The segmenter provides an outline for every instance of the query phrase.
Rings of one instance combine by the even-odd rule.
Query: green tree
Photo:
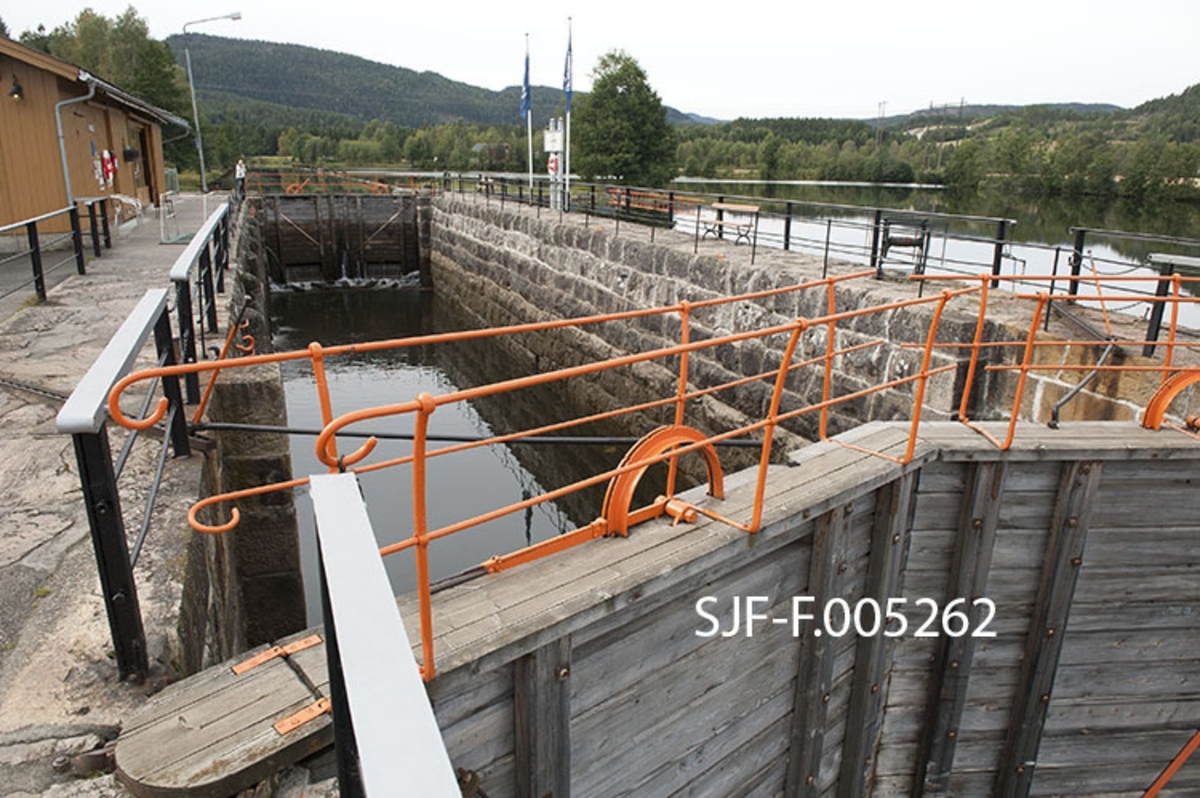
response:
[[[36,32],[24,31],[20,38],[22,43],[80,67],[153,105],[182,114],[187,112],[187,96],[182,78],[169,47],[163,42],[150,38],[147,23],[131,5],[118,17],[110,19],[87,8],[79,12],[72,22],[58,26],[48,34],[40,24]]]
[[[618,49],[603,55],[593,73],[593,90],[580,104],[573,121],[574,146],[572,167],[587,178],[614,178],[622,183],[652,186],[665,185],[674,175],[673,155],[675,151],[674,134],[666,120],[666,111],[658,95],[649,85],[646,73],[634,58]]]

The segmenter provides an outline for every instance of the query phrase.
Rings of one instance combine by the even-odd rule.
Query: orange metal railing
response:
[[[1184,294],[1184,285],[1200,286],[1200,277],[1186,277],[1176,274],[1162,277],[1128,276],[1104,276],[1104,282],[1119,285],[1126,282],[1160,282],[1169,284],[1169,293],[1164,296],[1111,293],[1095,276],[1081,275],[1077,277],[1024,275],[1019,278],[1022,282],[1073,281],[1092,284],[1097,294],[1075,299],[1098,305],[1104,322],[1106,338],[1097,340],[1057,339],[1037,334],[1055,297],[1046,292],[1010,295],[1019,300],[1034,303],[1028,332],[1024,341],[982,341],[983,324],[988,312],[989,287],[997,278],[991,275],[978,276],[980,302],[975,339],[970,343],[938,343],[937,348],[971,349],[968,372],[958,414],[959,420],[1004,450],[1012,446],[1029,376],[1035,372],[1161,373],[1161,387],[1146,405],[1142,420],[1142,426],[1157,430],[1165,426],[1196,437],[1197,419],[1189,418],[1182,427],[1166,419],[1167,410],[1183,391],[1200,381],[1200,364],[1177,362],[1180,350],[1196,350],[1200,342],[1180,340],[1180,308],[1185,305],[1200,305],[1200,296]],[[1162,365],[1106,365],[1082,363],[1043,363],[1034,361],[1037,351],[1044,348],[1093,348],[1110,343],[1125,346],[1158,345],[1157,341],[1122,338],[1117,334],[1108,305],[1122,302],[1147,304],[1166,303],[1171,310]],[[1018,376],[1006,434],[1002,441],[970,420],[968,411],[981,356],[985,350],[1011,350],[1017,353],[1012,363],[990,364],[984,367],[986,372],[1015,372]],[[963,275],[915,275],[912,280],[965,282]]]
[[[595,485],[609,483],[600,518],[581,529],[516,552],[499,555],[484,565],[493,572],[608,534],[626,534],[631,525],[666,514],[685,521],[702,514],[752,534],[761,527],[768,466],[778,425],[806,414],[818,414],[821,439],[828,439],[829,412],[836,405],[904,386],[914,386],[910,440],[902,456],[872,453],[904,463],[913,457],[928,378],[957,368],[953,362],[936,368],[932,363],[939,323],[947,303],[978,288],[948,289],[937,295],[848,310],[837,308],[837,284],[871,277],[868,271],[791,286],[704,301],[574,319],[331,347],[313,343],[307,350],[244,357],[234,360],[149,369],[124,377],[111,391],[109,409],[114,420],[127,427],[145,428],[158,422],[167,409],[162,403],[147,419],[128,418],[119,407],[120,394],[133,383],[170,373],[217,372],[223,368],[306,359],[312,364],[324,426],[316,442],[317,457],[331,469],[362,473],[404,465],[412,466],[414,519],[412,537],[380,550],[383,556],[410,548],[415,549],[424,674],[431,679],[435,672],[427,549],[432,541]],[[435,396],[423,394],[408,402],[357,410],[335,417],[325,375],[325,358],[411,346],[533,333],[651,317],[676,316],[680,326],[680,344]],[[426,463],[430,458],[563,430],[657,408],[671,410],[671,422],[645,436],[616,468],[489,512],[435,529],[429,529],[426,507]],[[678,360],[678,375],[674,393],[655,400],[483,440],[430,449],[426,443],[430,418],[439,407],[535,386],[581,379],[602,372],[646,363]],[[835,397],[832,378],[840,359],[852,353],[892,343],[881,338],[838,348],[838,326],[864,317],[924,305],[932,309],[919,372]],[[704,459],[712,495],[722,496],[722,471],[715,445],[745,435],[762,435],[753,506],[748,519],[734,520],[710,508],[690,507],[673,496],[679,458],[695,451]],[[697,341],[691,340],[692,318],[710,308],[803,291],[825,292],[825,315]],[[692,353],[769,338],[786,339],[777,368],[717,385],[695,387],[689,375]],[[687,408],[698,399],[757,381],[772,384],[770,405],[761,420],[708,436],[685,424]],[[348,427],[374,418],[412,414],[415,432],[411,454],[379,462],[365,462],[377,444],[373,437],[348,454],[339,452],[337,435]],[[234,529],[241,517],[235,505],[224,523],[203,524],[198,515],[208,508],[273,491],[290,489],[307,483],[301,478],[205,498],[193,507],[188,518],[196,529],[213,534]],[[821,400],[786,412],[780,408],[788,376],[810,367],[823,371]],[[647,469],[662,462],[668,465],[668,493],[647,507],[632,509],[633,493]],[[807,359],[797,359],[798,347],[804,335],[819,331],[827,337],[823,353]]]
[[[135,382],[168,374],[218,372],[224,368],[307,359],[313,370],[324,427],[315,442],[317,457],[333,472],[344,470],[363,473],[407,465],[412,466],[412,536],[381,549],[381,556],[414,549],[424,678],[436,675],[428,551],[433,541],[596,485],[609,485],[598,519],[575,531],[490,560],[483,566],[493,573],[605,535],[627,535],[630,526],[663,515],[687,522],[703,515],[751,534],[761,528],[768,470],[778,426],[801,416],[815,414],[819,439],[859,449],[829,436],[831,408],[881,392],[907,388],[913,394],[909,438],[902,455],[868,452],[904,464],[913,459],[929,378],[957,369],[960,358],[944,357],[948,364],[934,366],[934,355],[943,348],[969,349],[970,354],[959,419],[1002,449],[1011,446],[1027,378],[1034,370],[1074,368],[1036,363],[1033,356],[1039,346],[1096,345],[1097,341],[1038,341],[1038,329],[1049,295],[1018,296],[1037,301],[1026,341],[984,342],[991,275],[982,275],[975,286],[961,276],[924,275],[924,280],[953,279],[959,284],[937,294],[847,310],[838,308],[838,286],[873,277],[871,270],[794,285],[717,299],[572,319],[328,347],[314,343],[304,350],[145,370],[125,377],[113,387],[108,404],[113,419],[124,426],[141,429],[159,422],[167,408],[163,401],[147,419],[129,419],[118,406],[122,392]],[[451,343],[645,319],[653,317],[675,317],[680,329],[679,344],[433,396],[425,393],[405,402],[335,414],[326,379],[325,358],[422,345]],[[671,421],[645,435],[617,466],[568,485],[434,529],[428,528],[426,463],[433,458],[579,427],[594,422],[654,410],[668,413]],[[650,401],[481,440],[429,448],[429,419],[442,407],[537,386],[581,380],[612,370],[625,369],[653,362],[677,371],[673,392]],[[761,436],[751,517],[737,521],[710,507],[689,506],[674,494],[680,457],[696,452],[704,460],[711,496],[723,498],[723,473],[715,445],[748,435]],[[692,341],[695,315],[720,306],[809,291],[823,293],[824,315]],[[1019,376],[1007,435],[1002,441],[970,420],[967,411],[983,353],[992,346],[1017,350],[1016,364],[984,366],[985,370],[1016,370]],[[770,400],[763,416],[741,427],[707,435],[684,423],[697,400],[759,381],[771,384]],[[922,351],[920,367],[912,374],[837,395],[834,374],[845,357],[877,346],[910,346]],[[690,375],[693,354],[773,338],[779,362],[775,368],[719,384],[696,387]],[[368,463],[378,441],[372,436],[351,452],[339,452],[338,435],[365,421],[411,414],[414,432],[411,454]],[[910,309],[927,305],[927,327],[924,341],[900,342],[874,338],[847,343],[847,325],[865,317]],[[1177,312],[1173,312],[1163,366],[1110,368],[1130,370],[1150,368],[1163,373],[1163,388],[1152,407],[1157,418],[1184,387],[1200,380],[1200,369],[1173,365],[1178,348],[1191,345],[1177,341]],[[242,499],[307,484],[305,477],[209,497],[197,503],[188,514],[194,529],[216,534],[234,529],[241,518],[237,506],[231,506],[227,522],[203,523],[199,514]],[[979,299],[974,336],[970,343],[938,340],[939,326],[947,304],[968,294]],[[790,376],[808,368],[821,371],[820,400],[784,412],[781,402]],[[631,508],[634,492],[648,468],[666,463],[666,493],[646,507]],[[804,336],[824,336],[819,355],[797,359]],[[1175,277],[1174,293],[1162,300],[1177,304],[1197,299],[1181,295],[1182,278]]]
[[[396,183],[392,183],[363,174],[357,174],[334,170],[318,169],[298,169],[294,168],[279,171],[255,170],[247,174],[247,186],[249,190],[259,194],[281,193],[290,195],[339,193],[356,194],[368,193],[375,194],[391,194],[394,188],[403,187]],[[418,187],[416,178],[410,177],[405,181],[409,189]]]

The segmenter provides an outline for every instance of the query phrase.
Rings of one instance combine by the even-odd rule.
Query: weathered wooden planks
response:
[[[323,644],[286,658],[277,658],[239,676],[232,672],[231,665],[251,655],[237,659],[165,688],[125,722],[116,749],[117,774],[129,790],[138,796],[228,796],[263,779],[279,769],[332,743],[332,724],[326,715],[285,736],[278,733],[272,725],[323,698],[328,685]],[[311,630],[280,642],[286,644],[310,635]]]

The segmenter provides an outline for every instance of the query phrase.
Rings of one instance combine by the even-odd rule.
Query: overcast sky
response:
[[[222,20],[191,27],[192,31],[239,38],[294,43],[343,52],[492,89],[520,84],[528,33],[533,84],[561,87],[569,16],[572,20],[576,90],[588,90],[591,72],[602,53],[619,47],[638,59],[663,102],[680,110],[717,118],[799,116],[871,118],[885,101],[888,116],[938,104],[981,103],[1104,102],[1127,107],[1181,91],[1200,80],[1200,0],[1005,0],[1001,2],[837,0],[772,2],[623,0],[584,3],[447,1],[439,2],[380,2],[349,0],[320,4],[299,0],[222,0],[201,5],[168,0],[142,0],[133,4],[158,39],[180,32],[185,22],[240,10],[241,21]],[[14,37],[40,23],[49,29],[72,20],[84,6],[113,18],[131,4],[123,0],[96,0],[86,3],[57,0],[21,0],[0,12]]]

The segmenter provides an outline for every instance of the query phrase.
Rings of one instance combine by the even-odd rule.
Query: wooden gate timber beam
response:
[[[948,791],[959,728],[965,704],[976,639],[970,635],[941,637],[929,693],[930,697],[913,789],[914,798]],[[954,551],[946,599],[942,607],[959,598],[966,599],[969,628],[978,628],[983,610],[973,604],[975,599],[985,596],[1008,467],[1005,462],[972,463],[968,468],[966,488]]]
[[[1037,757],[1085,545],[1092,500],[1100,480],[1102,462],[1064,463],[1039,588],[1031,616],[1022,665],[1000,761],[994,795],[1000,798],[1028,795],[1033,780]]]
[[[833,597],[840,595],[837,563],[839,550],[844,554],[847,519],[853,508],[851,503],[831,509],[818,518],[814,526],[808,593],[813,598],[814,616],[799,629],[800,651],[790,739],[790,751],[784,795],[790,798],[816,798],[819,793],[819,782],[828,704],[831,694],[835,652],[833,636],[820,633],[821,610]]]
[[[514,676],[515,764],[518,797],[526,798],[568,798],[570,791],[570,684],[572,640],[569,635],[554,641],[515,661]]]
[[[853,679],[837,795],[841,798],[855,798],[867,793],[866,787],[880,735],[887,679],[893,649],[892,640],[881,633],[860,638],[856,649]],[[887,598],[902,595],[905,570],[909,549],[919,471],[912,471],[877,490],[869,560],[864,599],[874,599],[879,607],[887,607]]]

